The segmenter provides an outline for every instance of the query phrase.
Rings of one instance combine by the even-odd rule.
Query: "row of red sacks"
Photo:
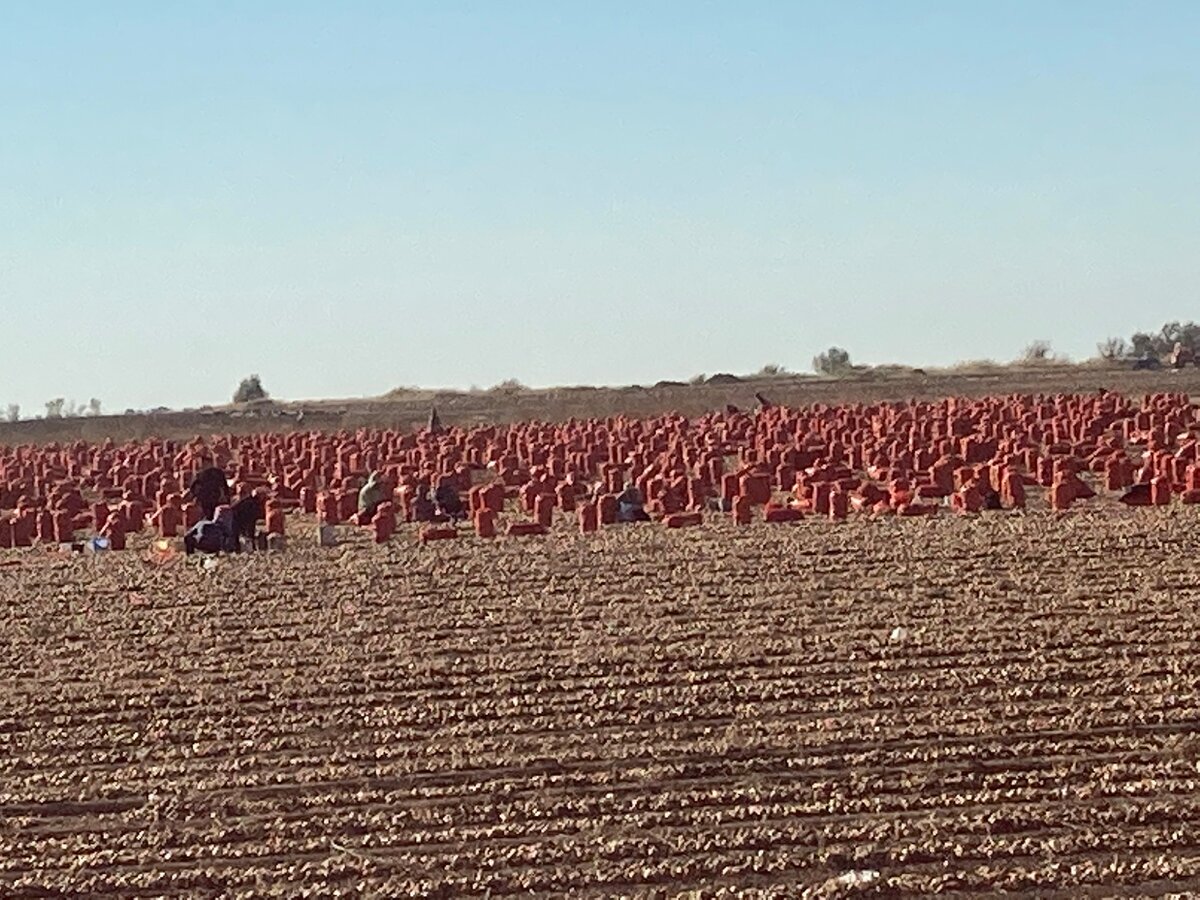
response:
[[[544,525],[548,506],[568,512],[597,479],[606,500],[631,481],[642,490],[653,516],[663,518],[694,513],[718,499],[731,508],[740,497],[762,506],[779,492],[792,495],[797,510],[838,516],[842,510],[923,514],[937,511],[943,498],[967,513],[985,505],[994,493],[1004,506],[1021,506],[1025,487],[1046,487],[1051,507],[1063,508],[1092,491],[1078,474],[1089,471],[1110,491],[1125,490],[1128,503],[1168,502],[1175,494],[1192,503],[1200,496],[1194,409],[1184,394],[1150,395],[1138,403],[1114,394],[1099,394],[814,407],[798,410],[774,408],[757,415],[725,412],[691,420],[676,416],[522,424],[407,434],[390,430],[335,434],[304,433],[228,437],[210,441],[77,444],[0,449],[0,506],[16,506],[12,514],[0,517],[0,546],[6,521],[15,543],[35,536],[46,540],[84,529],[109,534],[139,530],[147,521],[163,533],[187,526],[198,516],[194,506],[173,501],[193,471],[212,462],[226,466],[240,494],[257,489],[270,493],[277,526],[284,510],[301,508],[328,521],[347,521],[356,509],[358,487],[368,467],[379,467],[396,482],[399,514],[409,518],[414,492],[447,480],[466,491],[485,466],[536,522]],[[1130,442],[1148,450],[1144,458],[1129,454]],[[768,521],[795,515],[770,508]]]

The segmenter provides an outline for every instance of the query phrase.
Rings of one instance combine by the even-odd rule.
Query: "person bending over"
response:
[[[358,522],[361,526],[371,522],[376,510],[385,500],[385,492],[382,482],[380,471],[372,471],[365,485],[360,489],[358,497]]]
[[[199,471],[192,481],[188,492],[200,507],[203,519],[213,521],[218,506],[231,503],[228,483],[224,471],[216,467],[209,467]]]
[[[435,502],[439,513],[447,518],[453,523],[463,517],[463,506],[458,492],[449,479],[442,479],[438,485],[435,494]]]
[[[649,521],[649,516],[645,510],[642,496],[640,491],[634,483],[628,482],[618,498],[617,518],[618,522],[625,523]]]
[[[259,521],[265,521],[265,500],[260,494],[253,494],[237,501],[232,508],[233,531],[235,539],[240,545],[240,540],[244,538],[254,547],[257,534],[257,526]]]
[[[233,509],[227,505],[221,505],[214,512],[213,518],[201,520],[188,531],[184,538],[185,553],[189,556],[198,551],[209,554],[224,552],[236,552],[240,549],[236,529]]]

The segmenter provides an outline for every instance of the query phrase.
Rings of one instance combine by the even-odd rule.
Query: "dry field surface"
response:
[[[1074,392],[1093,393],[1099,388],[1136,397],[1153,392],[1183,392],[1200,397],[1200,367],[1176,371],[1141,372],[1130,369],[1046,366],[1034,368],[999,368],[970,372],[943,371],[926,374],[863,375],[834,379],[806,377],[747,378],[733,384],[688,385],[664,382],[654,386],[614,387],[571,387],[524,391],[512,394],[490,391],[470,393],[427,390],[400,391],[389,397],[293,403],[196,411],[0,423],[0,444],[78,440],[97,441],[110,437],[116,440],[292,430],[298,428],[331,431],[364,427],[410,427],[425,424],[431,405],[436,406],[446,424],[467,426],[480,423],[546,421],[626,415],[646,417],[672,412],[695,417],[731,404],[751,410],[756,390],[763,392],[776,404],[798,407],[814,404],[871,403],[911,399],[939,400],[945,397]],[[297,425],[295,413],[304,412],[303,426]]]
[[[328,551],[294,537],[290,553],[222,559],[212,570],[187,562],[155,567],[137,553],[76,557],[26,551],[0,555],[0,896],[767,896],[1113,896],[1194,896],[1200,889],[1200,760],[1197,738],[1200,519],[1194,508],[865,521],[734,528],[723,521],[686,531],[627,525],[587,539],[562,528],[550,540],[371,545],[363,533]]]

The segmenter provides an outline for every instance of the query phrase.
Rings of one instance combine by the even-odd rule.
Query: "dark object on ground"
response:
[[[215,554],[227,549],[228,537],[223,530],[216,522],[209,520],[202,520],[186,533],[184,539],[185,554],[189,556],[198,551],[211,554]]]
[[[651,520],[644,508],[644,503],[641,491],[631,482],[618,497],[617,521],[622,523],[641,522]]]
[[[754,396],[759,404],[761,409],[766,410],[771,409],[774,404],[770,401],[761,393],[755,392]]]
[[[708,378],[706,383],[710,385],[721,385],[738,384],[742,382],[742,379],[734,375],[727,373],[718,373]]]
[[[443,427],[440,421],[440,418],[435,407],[431,407],[428,425],[428,429],[431,433],[438,434],[442,433]]]
[[[256,536],[258,521],[265,521],[265,503],[262,497],[258,495],[253,495],[243,498],[233,505],[233,526],[235,538],[245,538],[253,542]]]
[[[1162,369],[1162,364],[1160,360],[1154,357],[1144,357],[1134,360],[1132,367],[1135,370],[1139,370],[1156,371]]]
[[[215,519],[210,520],[206,519],[199,522],[185,534],[184,542],[185,552],[189,556],[198,550],[205,553],[238,552],[240,548],[238,537],[235,530],[233,510],[227,506],[222,506]]]
[[[1131,506],[1148,506],[1152,504],[1152,498],[1151,487],[1149,483],[1139,483],[1133,485],[1119,498],[1119,502]]]
[[[726,414],[736,415],[741,413],[740,409],[736,406],[732,404],[726,404],[725,409]]]
[[[649,515],[643,507],[639,506],[633,507],[622,504],[619,506],[617,522],[622,523],[646,522],[651,520]]]
[[[463,516],[463,509],[461,499],[456,489],[448,483],[444,483],[436,489],[435,500],[437,511],[448,518],[452,523]]]
[[[983,508],[987,510],[1000,510],[1003,508],[999,494],[993,490],[989,490],[983,494]]]
[[[202,470],[194,477],[188,491],[200,507],[203,519],[209,520],[213,519],[217,507],[230,501],[227,479],[224,471],[216,467],[209,467]]]
[[[413,521],[418,522],[430,522],[434,521],[437,514],[436,508],[426,489],[422,488],[418,492],[414,498],[412,506],[413,514]]]

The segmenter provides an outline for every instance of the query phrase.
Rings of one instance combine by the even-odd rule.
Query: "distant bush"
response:
[[[783,366],[775,363],[768,363],[761,368],[757,374],[760,377],[779,377],[791,374],[789,370]]]
[[[707,380],[706,374],[703,373],[692,376],[688,381],[689,385],[697,386],[705,384]]]
[[[1114,361],[1126,358],[1129,354],[1129,344],[1122,338],[1109,338],[1097,344],[1097,350],[1099,358],[1109,361]]]
[[[14,423],[20,421],[21,416],[21,412],[19,404],[9,404],[6,411],[7,421]]]
[[[812,363],[813,370],[822,375],[834,376],[847,373],[852,367],[850,355],[845,349],[838,347],[832,347],[814,357]]]
[[[1162,358],[1170,356],[1177,342],[1194,354],[1200,354],[1200,325],[1191,321],[1183,323],[1173,321],[1165,324],[1156,335],[1139,331],[1130,338],[1129,345],[1130,355],[1139,358],[1149,357]]]
[[[47,419],[55,419],[62,418],[64,414],[65,398],[58,397],[48,401],[45,404],[45,414]]]
[[[493,393],[511,395],[522,393],[529,389],[521,382],[514,378],[509,378],[495,385],[488,390]]]
[[[252,374],[241,381],[233,396],[233,403],[246,403],[268,399],[269,395],[263,386],[260,377],[256,374]]]
[[[1041,340],[1037,340],[1030,343],[1022,352],[1020,359],[1021,362],[1030,363],[1039,363],[1049,361],[1053,359],[1051,344],[1047,341]]]

